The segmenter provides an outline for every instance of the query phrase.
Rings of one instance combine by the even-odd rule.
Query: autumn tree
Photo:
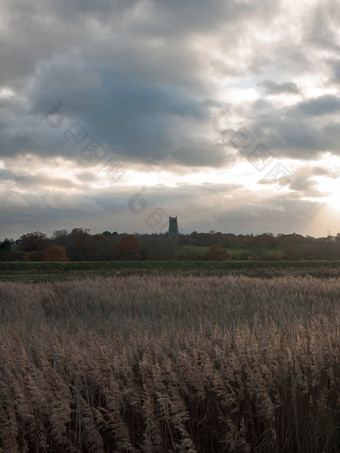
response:
[[[119,241],[115,243],[113,249],[115,257],[119,259],[132,260],[139,260],[141,257],[141,244],[139,238],[133,235],[127,234],[121,237]]]
[[[93,241],[88,229],[80,228],[74,228],[71,232],[69,237],[68,248],[68,253],[71,260],[77,261],[92,260],[95,252],[96,246],[95,242]]]
[[[6,238],[3,242],[0,242],[0,259],[3,260],[9,259],[11,255],[11,241]]]
[[[44,253],[43,257],[43,261],[56,262],[64,262],[68,261],[65,248],[61,246],[55,245],[47,248]]]
[[[55,245],[59,245],[65,247],[67,247],[68,243],[68,239],[69,235],[68,231],[65,229],[61,230],[58,230],[54,231],[51,239]]]
[[[223,246],[224,244],[224,236],[221,232],[217,232],[210,235],[208,240],[209,244],[214,245],[219,245]]]
[[[108,240],[107,236],[106,236],[103,234],[96,234],[92,236],[92,239],[95,241],[104,242]]]
[[[45,241],[47,237],[44,233],[38,232],[32,232],[34,233],[29,233],[22,236],[21,235],[19,246],[18,245],[19,250],[24,251],[38,251],[43,249],[44,241]]]
[[[207,253],[205,255],[205,259],[210,260],[217,261],[221,261],[226,260],[230,258],[230,255],[221,245],[217,244],[212,244],[209,249]]]

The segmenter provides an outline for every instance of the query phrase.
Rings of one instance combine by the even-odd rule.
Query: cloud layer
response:
[[[146,231],[149,227],[143,216],[132,216],[128,202],[138,188],[133,171],[139,174],[140,187],[148,187],[149,205],[181,216],[187,229],[213,229],[244,231],[244,219],[248,218],[248,232],[288,230],[291,225],[286,216],[295,217],[328,198],[321,179],[338,180],[340,167],[333,168],[332,176],[324,165],[325,155],[335,159],[340,155],[340,99],[339,95],[340,71],[340,5],[334,0],[304,1],[233,0],[223,1],[101,0],[94,3],[86,0],[33,0],[27,4],[21,0],[4,0],[0,7],[0,146],[1,235],[19,235],[31,229],[44,229],[49,232],[58,227],[86,226],[98,231],[110,229]],[[277,184],[249,163],[245,155],[213,127],[213,120],[224,108],[229,105],[227,122],[234,132],[245,129],[277,161],[290,168],[290,181],[279,194]],[[150,176],[165,171],[171,175],[167,184]],[[218,175],[224,169],[232,182],[226,180],[222,185]],[[312,234],[322,234],[320,227],[314,224]],[[124,169],[122,178],[117,178],[117,168]],[[225,197],[233,202],[234,209],[224,202]],[[189,183],[182,185],[186,175]],[[111,178],[106,171],[109,165]]]

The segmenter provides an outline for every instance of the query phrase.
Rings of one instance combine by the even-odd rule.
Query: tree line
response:
[[[0,243],[0,261],[100,261],[123,260],[195,260],[199,259],[216,260],[236,259],[241,260],[331,260],[340,259],[340,235],[317,238],[295,234],[278,234],[266,233],[257,235],[224,233],[218,232],[200,233],[195,231],[190,234],[182,234],[177,238],[168,237],[167,233],[153,234],[130,234],[105,231],[100,234],[91,234],[89,230],[82,228],[74,228],[71,232],[64,230],[55,231],[51,237],[41,232],[27,233],[17,240],[5,239]]]

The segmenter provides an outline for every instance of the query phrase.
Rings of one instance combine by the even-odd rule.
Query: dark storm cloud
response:
[[[3,11],[7,18],[7,26],[2,35],[0,82],[15,89],[26,102],[17,106],[15,116],[0,118],[3,125],[0,131],[2,142],[1,155],[6,156],[30,152],[41,156],[60,155],[73,158],[80,163],[79,155],[62,144],[54,131],[47,129],[43,123],[36,122],[33,128],[31,123],[47,113],[58,102],[62,101],[69,123],[77,122],[93,137],[124,160],[149,164],[169,163],[194,166],[220,166],[230,163],[230,157],[215,143],[209,141],[211,108],[215,104],[212,91],[202,76],[205,65],[190,44],[190,36],[210,34],[221,26],[229,27],[237,40],[241,30],[236,24],[245,26],[249,17],[261,20],[264,13],[268,18],[278,8],[262,0],[255,5],[237,1],[149,1],[102,1],[94,3],[87,1],[33,1],[25,5],[17,0],[3,4]]]
[[[139,159],[144,162],[161,160],[171,151],[179,146],[178,141],[183,136],[190,140],[190,134],[185,129],[191,121],[195,125],[209,121],[209,100],[202,99],[194,92],[190,92],[179,85],[169,84],[158,84],[140,80],[131,74],[101,68],[101,84],[97,83],[95,75],[93,76],[94,86],[88,86],[84,92],[70,88],[66,83],[64,91],[58,84],[59,92],[54,89],[55,78],[53,69],[41,80],[36,84],[34,96],[35,103],[33,112],[37,115],[45,114],[48,105],[52,106],[56,96],[64,101],[63,115],[79,124],[107,146],[114,148],[126,158]],[[195,153],[191,162],[195,162]]]
[[[17,117],[5,117],[0,124],[0,130],[2,134],[2,155],[20,154],[24,152],[31,152],[44,156],[59,154],[68,157],[72,156],[72,151],[62,139],[63,135],[73,123],[78,123],[88,134],[88,140],[96,138],[111,151],[128,161],[136,161],[155,164],[162,162],[170,153],[173,163],[198,166],[203,165],[212,166],[221,165],[227,161],[225,153],[216,143],[210,141],[198,130],[200,126],[206,126],[210,120],[210,106],[215,103],[180,85],[170,84],[159,84],[140,80],[132,75],[106,69],[90,72],[86,66],[84,77],[81,69],[69,71],[67,67],[53,67],[38,77],[30,91],[32,105],[29,111],[17,112]],[[63,105],[60,110],[65,124],[59,128],[50,128],[46,121],[41,121],[60,100]],[[16,125],[18,131],[13,135],[13,129]],[[73,153],[79,161],[79,154]]]
[[[320,116],[340,112],[340,97],[333,95],[325,95],[317,98],[308,100],[299,104],[297,108],[302,114],[308,116],[308,115],[313,116]]]
[[[266,146],[275,157],[287,157],[306,160],[314,159],[327,151],[340,155],[340,150],[338,145],[340,138],[340,116],[335,115],[340,111],[340,99],[334,95],[326,95],[313,99],[300,102],[291,107],[280,107],[275,103],[261,100],[254,103],[252,107],[251,118],[247,125],[257,141]]]

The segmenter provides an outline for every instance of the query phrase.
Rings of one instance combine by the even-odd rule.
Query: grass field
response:
[[[326,280],[297,274],[267,279],[238,276],[137,275],[43,283],[0,282],[0,451],[7,452],[244,452],[340,452],[340,280],[330,275],[338,269],[327,269],[330,274]]]
[[[72,262],[56,263],[58,262],[0,262],[0,273],[11,271],[34,271],[39,270],[44,271],[63,270],[67,271],[90,270],[149,270],[193,270],[197,269],[210,270],[226,270],[270,268],[275,269],[281,269],[318,268],[323,267],[333,269],[340,269],[340,261],[320,261],[316,260],[310,261],[243,261],[231,260],[223,261],[177,261],[94,261]]]
[[[191,257],[198,259],[203,259],[205,254],[209,251],[209,247],[197,246],[185,245],[181,245],[178,249],[176,253],[176,259],[181,259],[187,255],[190,254]],[[237,256],[243,254],[247,254],[252,257],[253,253],[250,249],[242,248],[226,248],[231,257]],[[264,248],[262,251],[264,255],[270,255],[275,254],[280,255],[284,254],[282,250],[278,248]]]
[[[0,281],[18,281],[33,282],[76,279],[103,276],[123,276],[139,274],[220,275],[231,274],[266,278],[286,275],[309,276],[326,278],[340,276],[340,261],[280,261],[276,262],[260,261],[233,261],[218,261],[220,262],[204,261],[137,261],[83,262],[52,263],[44,262],[0,262]]]

